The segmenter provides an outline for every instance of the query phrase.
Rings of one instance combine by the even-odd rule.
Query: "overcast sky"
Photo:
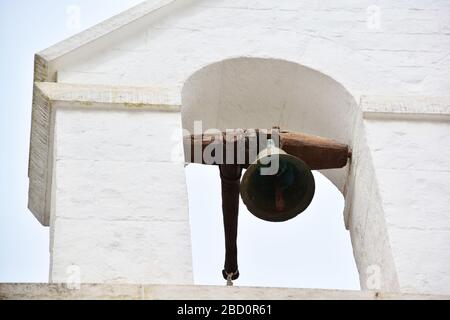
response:
[[[0,282],[47,282],[49,262],[49,230],[40,225],[27,208],[28,181],[27,177],[33,73],[33,55],[41,50],[128,8],[140,2],[140,0],[0,0],[0,88],[2,96],[0,107],[0,198]],[[299,217],[287,223],[275,224],[261,221],[255,218],[241,205],[239,237],[239,252],[241,278],[237,285],[349,289],[359,289],[359,283],[349,235],[343,224],[343,198],[334,186],[320,174],[316,174],[317,192],[311,207]],[[217,168],[191,165],[186,169],[189,193],[195,280],[197,284],[225,284],[220,274],[223,264],[223,235],[221,218],[220,181]],[[206,185],[212,197],[203,197],[203,191]],[[79,9],[80,23],[73,19]]]

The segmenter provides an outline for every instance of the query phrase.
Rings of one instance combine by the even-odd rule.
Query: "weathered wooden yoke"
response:
[[[230,164],[238,164],[246,168],[255,161],[258,154],[267,147],[267,141],[273,139],[279,142],[279,147],[287,153],[296,157],[302,160],[313,170],[319,170],[339,168],[345,167],[352,155],[350,147],[346,145],[327,138],[295,132],[283,131],[277,129],[261,130],[262,129],[250,130],[237,129],[224,132],[207,133],[202,135],[192,135],[185,138],[185,151],[186,159],[191,163],[198,163],[211,165]],[[220,158],[225,159],[220,163],[208,161],[204,155],[208,153],[208,149],[214,152],[220,151],[222,154]],[[233,161],[225,161],[225,160],[233,159]]]

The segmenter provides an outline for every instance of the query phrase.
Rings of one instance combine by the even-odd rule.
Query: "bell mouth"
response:
[[[241,183],[241,194],[243,201],[251,213],[260,219],[271,222],[283,222],[294,218],[306,210],[312,202],[315,192],[315,182],[314,177],[309,167],[300,159],[291,155],[285,154],[277,155],[279,162],[278,170],[267,174],[270,163],[263,158],[255,164],[250,166],[245,173]]]

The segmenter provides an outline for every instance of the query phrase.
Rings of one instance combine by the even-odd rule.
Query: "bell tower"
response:
[[[75,271],[81,283],[118,284],[193,285],[192,257],[185,171],[184,132],[194,132],[195,123],[201,121],[204,130],[269,129],[275,126],[290,132],[332,140],[338,144],[334,151],[345,150],[342,165],[312,168],[311,159],[300,158],[313,169],[320,170],[339,190],[346,200],[343,218],[350,233],[362,289],[387,292],[408,293],[450,294],[450,232],[449,203],[450,113],[449,34],[435,24],[450,7],[436,8],[434,4],[385,4],[386,29],[372,31],[364,19],[366,8],[352,1],[343,1],[331,9],[327,3],[300,3],[294,0],[270,1],[237,1],[231,8],[225,0],[205,1],[148,1],[36,55],[29,172],[29,209],[42,224],[50,227],[51,239],[50,283],[67,283]],[[284,182],[271,192],[276,195],[275,210],[283,211],[289,199],[282,197]],[[250,170],[244,182],[250,192],[258,182]],[[406,21],[389,16],[396,12],[403,16],[413,14],[416,20]],[[304,188],[305,205],[312,192],[311,180]],[[235,171],[227,187],[232,189],[239,185]],[[256,205],[252,195],[243,196],[249,206]],[[286,164],[301,168],[300,163],[286,159]],[[337,157],[325,158],[322,153],[320,160],[326,162]],[[259,206],[254,211],[267,216]],[[431,21],[422,25],[410,21]]]

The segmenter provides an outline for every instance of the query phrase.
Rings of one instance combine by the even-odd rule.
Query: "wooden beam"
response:
[[[330,139],[296,132],[265,130],[246,130],[238,129],[233,131],[214,134],[194,135],[185,137],[185,154],[188,162],[212,165],[218,165],[223,163],[218,163],[205,158],[204,155],[213,149],[212,156],[216,156],[221,153],[220,159],[232,158],[232,162],[226,160],[226,164],[239,164],[246,168],[254,162],[258,153],[266,148],[268,139],[279,137],[280,145],[281,149],[288,153],[301,159],[313,170],[322,170],[327,169],[342,168],[346,166],[351,155],[351,151],[349,146]],[[240,151],[242,155],[240,159],[238,156]]]
[[[288,132],[280,133],[282,149],[289,154],[293,155],[303,160],[312,170],[319,170],[337,168],[342,168],[346,166],[351,155],[350,149],[348,145],[342,144],[330,139],[300,133]]]

